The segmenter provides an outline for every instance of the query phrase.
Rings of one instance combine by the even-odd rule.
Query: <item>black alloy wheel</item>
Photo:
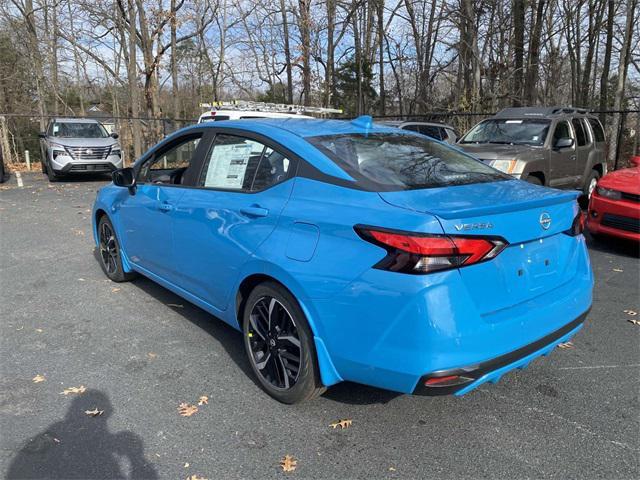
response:
[[[248,297],[243,314],[243,330],[247,354],[252,368],[264,390],[279,401],[290,404],[314,398],[325,390],[321,383],[312,333],[305,316],[297,302],[290,292],[279,284],[272,282],[266,282],[255,287]]]
[[[135,273],[131,272],[125,272],[122,263],[120,252],[120,246],[113,225],[107,216],[103,214],[98,223],[98,250],[101,266],[104,272],[112,281],[119,282],[128,281],[135,277]]]
[[[285,307],[275,298],[266,296],[261,298],[253,305],[249,318],[250,323],[247,335],[254,364],[264,380],[270,383],[273,388],[285,390],[294,386],[298,379],[300,369],[302,348],[295,322]]]

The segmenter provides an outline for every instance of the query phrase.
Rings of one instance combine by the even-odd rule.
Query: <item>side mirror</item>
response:
[[[630,162],[631,164],[637,167],[640,167],[640,156],[636,155],[631,157]]]
[[[114,132],[110,134],[111,137],[115,139],[119,138],[119,134]]]
[[[572,147],[574,143],[574,141],[572,138],[564,137],[556,140],[554,146],[555,149],[559,149]]]
[[[38,137],[43,139],[47,137],[45,136],[47,136],[45,132],[39,132]]]
[[[133,168],[129,167],[116,170],[112,173],[112,177],[114,185],[128,188],[130,194],[134,195],[136,191],[136,185],[135,172]]]

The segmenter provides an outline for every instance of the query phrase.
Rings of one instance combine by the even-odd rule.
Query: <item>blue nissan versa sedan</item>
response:
[[[249,363],[266,392],[286,404],[316,397],[328,386],[347,380],[405,393],[461,395],[516,368],[521,368],[571,338],[582,326],[591,304],[593,280],[575,193],[544,188],[516,180],[447,145],[412,132],[374,125],[368,116],[351,121],[287,119],[246,120],[205,123],[178,131],[148,151],[132,167],[113,172],[113,184],[99,190],[93,212],[95,238],[105,274],[114,281],[126,281],[139,272],[242,331]]]

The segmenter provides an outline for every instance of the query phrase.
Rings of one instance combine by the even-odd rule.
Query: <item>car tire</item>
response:
[[[107,215],[103,215],[98,222],[98,253],[101,267],[108,278],[115,282],[122,282],[129,281],[136,277],[136,274],[132,272],[125,272],[122,263],[120,245],[113,226]]]
[[[591,194],[595,188],[598,180],[600,179],[600,174],[596,170],[592,170],[588,176],[584,184],[583,191],[584,195],[590,198]]]
[[[313,335],[303,312],[298,303],[288,290],[274,282],[266,282],[256,286],[248,296],[243,313],[242,323],[245,348],[251,367],[261,386],[271,396],[284,404],[293,404],[312,399],[323,393],[326,389],[321,383]]]
[[[543,184],[542,180],[538,177],[533,175],[528,175],[525,180],[529,183],[540,186],[543,186]]]
[[[58,181],[61,178],[56,174],[51,166],[47,166],[46,168],[46,172],[49,182],[53,183]]]

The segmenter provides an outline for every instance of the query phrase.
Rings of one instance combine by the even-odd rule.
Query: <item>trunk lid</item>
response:
[[[563,232],[570,229],[578,210],[576,199],[579,193],[543,188],[514,180],[440,188],[392,192],[381,192],[380,196],[387,202],[398,207],[431,214],[437,217],[445,233],[451,235],[496,236],[506,240],[509,245],[495,259],[458,269],[469,294],[481,314],[487,315],[516,305],[548,292],[569,281],[575,276],[579,260],[578,241]]]

